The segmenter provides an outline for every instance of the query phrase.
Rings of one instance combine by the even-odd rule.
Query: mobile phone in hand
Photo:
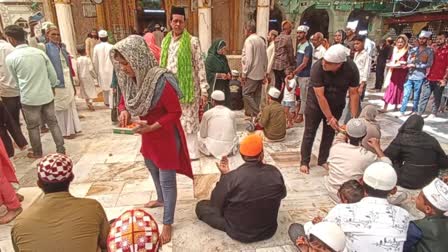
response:
[[[36,12],[34,15],[30,16],[29,21],[32,22],[38,22],[44,18],[44,17],[43,13],[39,11],[40,12]]]

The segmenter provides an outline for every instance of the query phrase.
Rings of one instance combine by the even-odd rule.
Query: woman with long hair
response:
[[[386,65],[387,71],[386,77],[384,82],[387,87],[386,91],[383,98],[385,103],[384,108],[379,112],[386,113],[389,104],[395,105],[394,111],[398,111],[397,105],[402,103],[404,85],[408,71],[406,67],[407,58],[408,50],[408,39],[406,35],[402,34],[398,36],[394,47],[392,55],[389,61]]]
[[[162,244],[171,241],[171,235],[177,196],[176,172],[193,178],[192,170],[185,135],[181,125],[180,118],[182,113],[179,101],[182,95],[175,76],[167,70],[159,67],[152,53],[142,37],[137,35],[132,35],[114,45],[111,51],[111,57],[120,87],[123,94],[119,107],[120,113],[120,126],[127,126],[132,116],[138,116],[141,120],[136,122],[140,125],[135,129],[136,133],[141,134],[142,138],[141,152],[154,182],[157,194],[157,200],[147,202],[145,208],[164,207],[163,220],[163,227],[161,237]]]

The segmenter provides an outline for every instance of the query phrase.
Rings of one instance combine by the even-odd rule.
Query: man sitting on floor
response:
[[[99,251],[107,251],[106,243],[110,226],[107,220],[103,207],[95,199],[77,198],[73,197],[69,192],[69,187],[74,177],[72,170],[73,166],[71,159],[63,154],[51,154],[44,157],[38,165],[38,179],[37,184],[42,189],[45,194],[43,198],[31,206],[18,217],[11,231],[12,240],[15,251]]]
[[[403,251],[403,246],[406,239],[410,216],[408,212],[402,208],[391,204],[387,200],[388,195],[393,194],[396,190],[397,176],[395,170],[390,164],[383,162],[375,162],[366,169],[363,176],[363,185],[366,195],[360,202],[351,204],[339,204],[332,208],[323,221],[336,223],[344,232],[346,236],[346,251],[364,251],[387,252],[399,252]],[[314,225],[310,221],[304,225],[306,231]],[[295,227],[291,225],[290,229]]]
[[[340,202],[337,193],[341,185],[345,182],[352,179],[357,180],[361,178],[366,168],[374,162],[378,160],[392,164],[389,159],[385,157],[380,145],[379,139],[370,139],[369,143],[375,151],[376,155],[361,146],[363,139],[367,133],[367,127],[362,119],[351,119],[346,126],[345,132],[337,135],[335,142],[331,148],[328,160],[329,168],[329,175],[324,177],[324,184],[332,200],[338,203]]]
[[[271,87],[268,92],[268,105],[264,107],[263,111],[261,112],[261,116],[258,125],[263,128],[264,137],[271,141],[282,141],[285,139],[286,133],[287,124],[286,115],[282,106],[280,98],[281,93],[277,88]]]
[[[446,251],[448,247],[448,221],[448,217],[443,214],[448,211],[448,185],[438,178],[436,178],[420,192],[416,200],[416,208],[425,214],[425,218],[413,221],[409,224],[408,237],[405,245],[404,252],[418,251],[439,252]]]
[[[230,171],[227,157],[222,159],[218,167],[221,172],[221,177],[211,195],[211,200],[204,200],[199,202],[196,207],[196,213],[198,218],[214,228],[225,232],[233,239],[246,243],[259,241],[267,239],[271,237],[275,234],[277,227],[277,217],[281,201],[286,195],[286,189],[283,178],[280,172],[276,167],[269,165],[263,163],[263,141],[261,137],[255,134],[252,134],[243,139],[240,145],[240,152],[245,163],[235,170]]]
[[[215,90],[211,95],[213,108],[204,113],[200,126],[200,131],[198,132],[199,146],[200,151],[207,156],[212,155],[220,160],[224,156],[233,155],[238,151],[238,139],[235,115],[233,111],[224,106],[225,102],[225,93],[219,90]]]

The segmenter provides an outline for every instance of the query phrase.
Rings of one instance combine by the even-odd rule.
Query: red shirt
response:
[[[431,81],[438,81],[443,80],[444,77],[446,73],[446,71],[448,67],[448,45],[444,46],[436,49],[434,49],[434,60],[428,76],[428,80]]]
[[[183,174],[191,178],[193,178],[191,163],[188,152],[185,135],[180,120],[182,113],[178,97],[173,87],[168,83],[166,83],[165,88],[156,106],[150,110],[146,116],[140,117],[141,120],[146,120],[149,126],[157,121],[162,127],[159,129],[142,135],[142,141],[141,152],[145,159],[150,159],[159,169],[166,170],[170,170],[175,169],[177,173]],[[176,147],[176,129],[180,138],[180,146],[179,151]],[[124,111],[124,100],[122,96],[120,102],[119,109]]]

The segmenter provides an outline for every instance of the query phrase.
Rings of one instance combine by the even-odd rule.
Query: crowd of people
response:
[[[301,251],[443,251],[448,247],[448,240],[444,239],[448,233],[448,177],[441,176],[441,171],[448,168],[448,158],[437,139],[423,131],[426,106],[433,92],[432,116],[436,116],[446,105],[446,84],[448,77],[448,47],[446,33],[437,34],[436,43],[428,47],[429,32],[422,29],[415,44],[409,43],[409,36],[404,34],[384,41],[376,48],[365,32],[357,29],[357,21],[349,22],[345,30],[335,31],[332,46],[322,33],[308,34],[309,26],[299,25],[293,38],[293,23],[287,20],[281,24],[282,32],[272,30],[264,37],[256,34],[256,27],[252,22],[244,26],[246,38],[242,49],[241,72],[230,68],[226,57],[227,43],[222,39],[214,41],[204,60],[198,39],[185,29],[187,20],[183,8],[173,7],[170,18],[171,31],[164,36],[159,25],[150,26],[144,36],[130,35],[112,46],[107,30],[92,31],[83,45],[77,47],[78,58],[74,61],[62,42],[58,28],[50,23],[43,24],[44,38],[35,38],[36,21],[30,23],[31,31],[29,35],[18,25],[7,26],[0,40],[0,72],[0,137],[0,204],[6,206],[8,212],[0,218],[0,225],[16,219],[11,232],[14,249],[19,251],[155,251],[172,239],[177,193],[176,173],[194,179],[191,162],[203,156],[212,156],[220,160],[217,166],[221,176],[209,200],[198,201],[195,211],[198,219],[238,241],[248,243],[269,239],[276,233],[278,212],[287,192],[281,170],[264,162],[264,142],[281,142],[288,138],[287,129],[302,122],[304,129],[300,152],[301,158],[297,173],[309,174],[312,148],[319,127],[322,121],[322,134],[317,165],[329,171],[322,181],[330,199],[336,204],[325,217],[317,217],[307,223],[291,223],[288,233],[294,245]],[[133,130],[142,137],[141,153],[155,186],[157,199],[144,204],[145,208],[164,207],[161,232],[153,216],[144,209],[129,210],[109,222],[102,206],[96,200],[73,197],[68,190],[74,178],[73,161],[65,154],[64,139],[73,139],[81,130],[75,99],[76,94],[75,83],[80,85],[80,98],[85,99],[88,109],[95,110],[93,100],[99,97],[95,87],[100,85],[105,106],[109,107],[122,128],[133,122],[139,125]],[[22,213],[21,202],[22,196],[16,192],[18,182],[10,159],[14,154],[14,141],[21,150],[26,150],[28,142],[20,129],[20,110],[24,117],[31,147],[28,158],[40,158],[37,167],[38,184],[45,196]],[[397,135],[386,149],[381,148],[381,129],[376,117],[391,105],[401,104],[400,112],[404,114],[411,97],[413,101],[412,114],[400,128]],[[375,92],[386,88],[383,110],[379,110],[373,105],[362,106],[370,76],[372,62],[376,62]],[[416,208],[425,215],[424,219],[411,221],[410,213],[399,205],[409,193],[405,190],[417,190]],[[50,131],[58,152],[44,156],[40,136],[46,128]],[[249,122],[247,136],[240,140],[238,136],[235,110],[243,110]],[[236,169],[230,169],[228,156],[241,154],[244,163]]]

